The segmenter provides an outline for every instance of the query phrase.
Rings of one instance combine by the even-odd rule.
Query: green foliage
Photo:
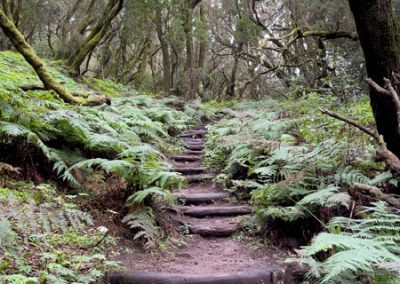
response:
[[[138,208],[131,212],[123,218],[122,222],[128,225],[135,233],[134,239],[141,239],[144,241],[145,245],[144,244],[145,249],[150,250],[156,248],[158,243],[162,236],[162,233],[160,229],[157,225],[155,221],[155,217],[153,212],[151,208],[147,207],[141,207],[143,208]]]
[[[95,79],[85,81],[86,86],[77,83],[55,67],[47,66],[52,74],[58,79],[63,81],[69,90],[84,92],[88,88],[112,96],[112,104],[93,107],[74,106],[66,104],[47,91],[34,91],[24,92],[18,88],[21,84],[37,82],[37,76],[20,55],[10,52],[0,52],[0,59],[0,113],[0,143],[5,147],[17,147],[21,164],[31,157],[32,153],[41,153],[44,161],[53,165],[54,176],[65,182],[78,193],[85,193],[91,196],[99,193],[92,189],[92,180],[103,183],[106,178],[119,176],[121,196],[125,195],[129,196],[127,203],[130,213],[124,221],[135,231],[135,239],[143,240],[148,248],[156,246],[162,235],[155,222],[155,215],[148,209],[133,217],[134,209],[152,198],[172,201],[170,190],[182,188],[186,181],[182,175],[170,171],[171,166],[165,154],[172,153],[179,150],[174,139],[169,135],[178,132],[201,120],[203,116],[198,114],[199,106],[194,105],[181,111],[174,107],[181,106],[178,98],[158,98],[150,94],[133,90],[129,87],[114,82]],[[17,192],[10,198],[8,188],[2,188],[0,192],[0,198],[5,197],[8,205],[2,207],[1,247],[11,254],[4,259],[0,258],[0,268],[3,261],[9,263],[7,273],[7,281],[13,281],[19,277],[35,275],[36,281],[54,283],[92,283],[100,277],[106,269],[104,261],[88,260],[88,267],[83,274],[71,263],[76,255],[72,253],[66,264],[55,261],[46,264],[41,261],[35,266],[26,262],[24,257],[17,257],[25,241],[35,244],[47,243],[46,253],[53,253],[58,247],[69,246],[87,247],[98,241],[100,236],[88,231],[92,226],[91,219],[81,211],[71,207],[57,198],[51,202],[36,192],[22,194]],[[92,261],[102,268],[100,271],[89,265]],[[13,267],[22,273],[12,275]]]
[[[329,226],[336,229],[337,233],[322,233],[315,237],[310,245],[304,248],[303,251],[306,263],[312,264],[313,268],[309,274],[309,277],[321,279],[321,283],[343,283],[352,279],[361,279],[360,283],[367,280],[378,281],[378,279],[386,279],[387,283],[394,283],[399,280],[398,265],[400,258],[399,241],[400,243],[400,229],[399,231],[400,218],[398,212],[392,212],[384,202],[377,202],[371,207],[367,207],[363,214],[368,214],[368,219],[354,219],[339,217],[332,220]],[[321,262],[314,258],[318,252],[328,252],[330,255],[327,259]]]
[[[304,249],[304,260],[310,267],[310,278],[317,283],[349,283],[359,279],[361,283],[371,282],[394,283],[399,280],[398,270],[399,212],[392,212],[383,204],[379,203],[368,209],[368,217],[364,219],[337,218],[325,225],[326,217],[321,212],[347,214],[354,204],[349,191],[356,182],[378,186],[397,185],[397,181],[390,172],[379,172],[381,166],[370,160],[375,147],[370,138],[337,121],[327,119],[317,110],[321,105],[350,115],[359,114],[361,110],[367,112],[363,124],[372,125],[372,114],[366,107],[366,101],[363,97],[355,104],[344,104],[329,94],[322,96],[317,93],[311,93],[305,98],[276,102],[267,101],[238,103],[228,109],[224,109],[222,120],[209,128],[209,135],[206,156],[208,165],[222,169],[223,173],[217,179],[231,190],[245,190],[250,193],[252,202],[257,206],[257,215],[259,224],[266,228],[276,220],[301,223],[301,219],[315,218],[324,227],[332,230],[332,233],[323,232],[316,236],[311,245]],[[327,259],[323,258],[325,252]]]
[[[94,227],[92,217],[86,212],[78,210],[75,204],[66,203],[62,197],[56,195],[55,189],[47,184],[36,187],[43,195],[39,202],[31,198],[36,196],[32,194],[32,185],[27,184],[23,187],[18,187],[18,190],[7,188],[7,194],[0,194],[0,283],[7,283],[98,283],[103,276],[106,270],[116,266],[114,262],[108,260],[104,254],[104,249],[113,241],[111,237],[107,237],[95,250],[93,246],[104,236],[104,230]],[[85,248],[85,253],[80,252],[81,248]]]
[[[339,141],[326,135],[326,131],[338,133],[338,138],[342,137],[342,125],[319,127],[319,123],[325,124],[325,119],[316,110],[323,99],[333,105],[337,103],[331,98],[319,98],[315,95],[310,95],[308,99],[295,105],[290,102],[286,105],[269,100],[258,102],[252,102],[238,103],[223,111],[224,116],[220,122],[210,127],[206,156],[206,162],[211,166],[222,167],[225,177],[224,183],[234,190],[243,189],[251,192],[253,202],[259,207],[258,214],[262,223],[267,224],[269,220],[280,219],[287,221],[293,221],[298,219],[318,215],[319,207],[340,207],[349,208],[351,198],[346,192],[345,186],[352,185],[356,182],[374,183],[364,174],[365,170],[351,166],[370,154],[369,149],[364,146],[364,150],[357,158],[349,157],[349,161],[343,161],[343,157],[352,149],[356,150],[360,143],[369,144],[365,137],[355,137],[359,140],[355,145],[350,147],[344,140]],[[385,181],[388,177],[383,175],[375,180],[379,183]],[[231,178],[232,182],[226,182],[227,178]],[[312,129],[304,132],[305,127]],[[281,106],[288,110],[282,111]]]

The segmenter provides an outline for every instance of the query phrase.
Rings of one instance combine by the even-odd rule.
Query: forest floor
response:
[[[187,151],[172,158],[175,171],[183,173],[189,182],[188,187],[174,194],[181,205],[173,205],[169,207],[166,213],[181,233],[180,242],[176,247],[170,248],[163,252],[148,253],[126,249],[127,244],[121,244],[122,249],[117,253],[115,260],[120,262],[131,274],[116,274],[111,277],[111,283],[154,283],[175,283],[198,283],[220,283],[221,279],[227,283],[236,283],[235,281],[245,281],[237,283],[281,283],[287,283],[284,260],[288,258],[290,252],[268,245],[263,244],[257,237],[252,237],[241,232],[243,222],[246,216],[253,213],[253,208],[239,201],[227,191],[219,188],[211,179],[218,173],[212,173],[202,165],[206,140],[206,128],[196,128],[185,132],[180,136]]]

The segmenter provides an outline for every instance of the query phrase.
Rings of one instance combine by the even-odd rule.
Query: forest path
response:
[[[261,245],[248,237],[241,239],[232,235],[242,229],[242,216],[254,213],[253,209],[247,204],[242,204],[226,191],[217,188],[211,179],[215,176],[202,165],[207,132],[204,126],[184,132],[180,135],[186,151],[180,155],[172,157],[174,161],[174,171],[180,172],[185,175],[189,183],[189,187],[179,192],[174,193],[180,205],[170,206],[171,217],[180,228],[182,233],[189,235],[184,239],[184,243],[168,255],[143,255],[129,254],[121,256],[123,263],[131,273],[111,273],[108,281],[113,284],[153,284],[165,284],[208,283],[218,284],[222,283],[261,284],[293,283],[284,268],[283,260],[287,257],[286,253],[276,248]]]

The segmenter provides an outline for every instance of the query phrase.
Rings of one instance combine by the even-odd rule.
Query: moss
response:
[[[18,89],[20,85],[30,83],[35,83],[39,80],[36,74],[32,68],[19,53],[11,51],[7,51],[3,52],[0,52],[0,88],[20,93]],[[84,88],[80,84],[76,82],[67,75],[54,66],[49,61],[45,61],[45,64],[51,75],[63,83],[66,87],[72,91],[84,91]],[[44,92],[33,91],[28,93],[35,96],[46,94],[48,98],[55,97],[50,91]]]
[[[97,79],[93,78],[95,79],[86,79],[86,83],[94,90],[99,92],[105,95],[108,95],[114,97],[119,97],[123,96],[132,95],[135,91],[127,86],[116,82],[112,80],[103,80]]]

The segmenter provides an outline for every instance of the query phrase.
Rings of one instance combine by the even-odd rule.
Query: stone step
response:
[[[208,206],[195,206],[191,207],[187,206],[176,206],[174,207],[176,211],[184,214],[185,215],[199,218],[215,216],[228,216],[245,215],[254,213],[252,207],[244,205],[234,206],[229,206],[212,205]]]
[[[180,201],[185,204],[192,204],[209,203],[221,200],[228,198],[230,194],[226,192],[206,192],[202,193],[174,193],[175,198],[176,198]]]
[[[108,274],[106,278],[107,283],[114,284],[272,284],[289,283],[289,273],[283,268],[271,266],[269,267],[264,267],[256,269],[236,272],[215,274],[200,274],[202,275],[194,274],[185,274],[179,273],[179,274],[159,272],[136,271],[131,273],[123,272],[113,272]],[[188,271],[190,271],[190,267],[187,267]]]
[[[203,158],[202,157],[198,155],[174,155],[176,156],[172,156],[171,158],[176,161],[186,162],[199,161]]]
[[[214,175],[210,174],[196,174],[194,175],[189,175],[185,176],[189,183],[198,183],[203,182],[209,180],[210,180],[215,177]]]

